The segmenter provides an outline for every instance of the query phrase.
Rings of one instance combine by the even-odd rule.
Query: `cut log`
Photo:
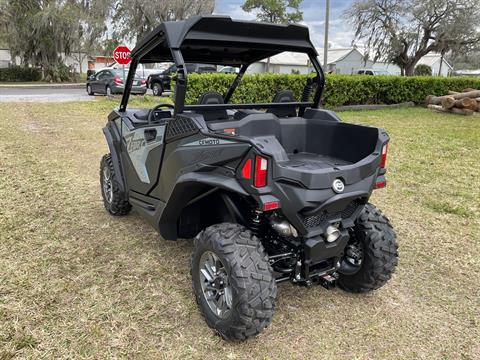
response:
[[[468,98],[467,98],[456,100],[452,97],[451,96],[447,96],[442,99],[442,107],[446,109],[456,108],[465,109],[470,109],[474,111],[476,111],[478,106],[476,99]]]
[[[474,91],[467,92],[463,92],[458,94],[452,95],[456,100],[464,98],[476,98],[480,97],[480,90],[472,90]]]
[[[455,100],[454,107],[462,109],[469,109],[475,111],[477,110],[478,106],[477,102],[475,99],[471,98],[463,98],[465,99]]]
[[[450,109],[454,107],[456,102],[456,100],[451,96],[446,96],[441,99],[441,103],[442,107],[446,109]]]
[[[437,105],[441,104],[442,98],[444,97],[440,96],[431,95],[427,96],[425,101],[427,105],[428,104]]]
[[[459,93],[460,92],[452,91],[448,91],[448,95],[454,95]]]
[[[471,88],[467,88],[462,91],[464,93],[468,92],[477,91],[477,89]]]
[[[462,109],[456,108],[446,109],[441,106],[437,105],[433,105],[431,104],[427,106],[435,111],[447,113],[452,113],[467,116],[473,115],[474,111],[469,109]]]
[[[441,104],[443,98],[450,96],[454,98],[456,100],[466,98],[479,98],[480,96],[480,90],[475,90],[473,91],[460,93],[451,95],[439,96],[431,95],[427,96],[425,102],[428,104],[438,105]]]

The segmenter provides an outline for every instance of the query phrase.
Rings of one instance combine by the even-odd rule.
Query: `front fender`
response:
[[[119,189],[122,194],[126,194],[126,188],[124,174],[117,150],[114,143],[114,139],[112,133],[112,125],[108,124],[103,130],[109,149],[113,164],[115,174],[118,174],[119,181],[117,182]]]

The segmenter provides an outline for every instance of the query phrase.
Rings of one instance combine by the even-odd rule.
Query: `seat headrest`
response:
[[[199,105],[212,104],[224,104],[224,100],[222,95],[220,93],[216,92],[206,92],[199,96],[198,103]]]
[[[217,104],[224,104],[224,100],[222,95],[217,92],[206,92],[200,96],[197,103],[198,105]],[[205,121],[219,120],[223,120],[228,119],[228,115],[226,109],[208,110],[197,110],[197,113],[203,114]]]
[[[293,91],[289,90],[281,90],[276,93],[272,101],[274,103],[292,102],[296,101],[294,99]]]
[[[276,103],[295,102],[294,95],[291,90],[282,90],[277,92],[273,98],[272,103]],[[278,117],[293,117],[297,116],[296,107],[284,107],[282,108],[270,109],[266,112],[275,114]]]

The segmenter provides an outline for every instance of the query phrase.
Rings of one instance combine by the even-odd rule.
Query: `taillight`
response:
[[[141,82],[141,86],[146,86],[146,80],[142,79]]]
[[[245,163],[243,167],[242,166],[241,174],[242,172],[242,177],[246,179],[251,179],[251,171],[252,163],[251,159],[248,159]]]
[[[380,164],[380,168],[385,168],[387,156],[388,148],[388,143],[387,143],[383,146],[382,151]]]
[[[118,77],[114,77],[113,81],[118,85],[123,84],[123,81],[120,77],[116,76]]]
[[[262,157],[263,156],[256,155],[255,160],[254,182],[254,186],[258,188],[263,187],[265,187],[267,183],[267,173],[268,163],[267,159]]]

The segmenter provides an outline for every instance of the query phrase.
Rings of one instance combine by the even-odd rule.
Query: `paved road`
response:
[[[88,101],[94,98],[87,95],[84,87],[68,88],[44,88],[40,87],[36,88],[4,87],[0,87],[0,102],[16,102],[20,101],[45,102],[54,102],[77,101]]]

